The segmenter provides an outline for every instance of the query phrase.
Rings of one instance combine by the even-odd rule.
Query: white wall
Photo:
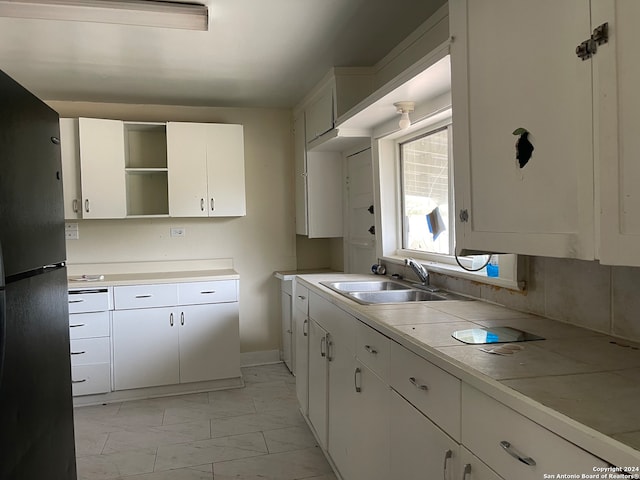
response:
[[[140,121],[177,121],[238,123],[244,125],[247,217],[216,219],[83,220],[78,222],[80,238],[67,243],[68,262],[76,263],[176,260],[215,258],[231,258],[235,269],[240,275],[240,312],[241,348],[242,352],[277,350],[280,344],[280,322],[279,281],[273,277],[274,271],[296,269],[296,245],[293,182],[293,151],[290,121],[291,110],[282,109],[184,107],[176,106],[107,104],[47,101],[63,118],[80,116]],[[170,238],[170,226],[185,227],[185,238]],[[323,252],[321,260],[329,262]]]

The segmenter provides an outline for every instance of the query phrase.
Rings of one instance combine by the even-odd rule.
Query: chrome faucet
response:
[[[425,267],[422,264],[411,258],[407,258],[405,261],[405,265],[409,266],[413,270],[420,280],[422,284],[426,286],[429,285],[429,274]]]

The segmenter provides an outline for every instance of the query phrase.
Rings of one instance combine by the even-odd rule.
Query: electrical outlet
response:
[[[186,233],[186,232],[185,228],[179,227],[172,227],[170,231],[170,232],[171,237],[184,237]]]
[[[79,239],[79,233],[78,224],[76,223],[65,223],[65,238],[68,240],[75,240]]]

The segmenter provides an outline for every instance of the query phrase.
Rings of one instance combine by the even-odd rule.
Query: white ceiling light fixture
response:
[[[208,10],[206,5],[176,1],[154,0],[0,0],[0,17],[89,22],[154,27],[208,31]]]
[[[413,112],[415,107],[415,103],[408,101],[404,101],[400,102],[397,102],[393,104],[397,111],[397,113],[402,114],[398,125],[400,129],[404,130],[410,127],[411,123],[409,113]]]

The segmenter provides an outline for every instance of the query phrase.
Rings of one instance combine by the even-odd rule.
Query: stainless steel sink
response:
[[[433,292],[411,289],[406,290],[386,291],[364,292],[349,292],[346,296],[362,304],[380,304],[395,303],[418,302],[435,301],[458,300],[471,300],[463,296],[441,291],[437,292]]]
[[[373,280],[371,281],[349,281],[327,282],[319,282],[323,285],[331,289],[340,293],[349,292],[366,292],[383,291],[404,290],[408,290],[412,287],[401,283],[387,280]]]

